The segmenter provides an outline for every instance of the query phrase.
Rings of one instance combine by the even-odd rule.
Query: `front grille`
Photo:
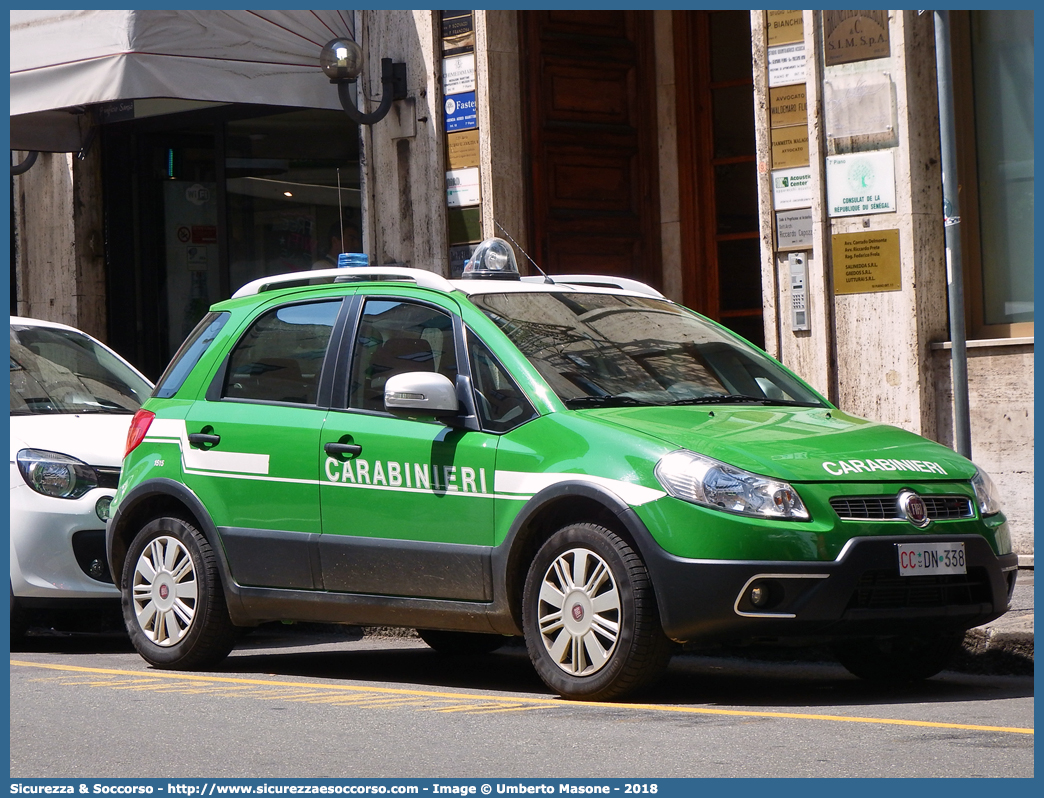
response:
[[[947,520],[973,517],[973,510],[971,501],[967,497],[953,496],[921,496],[926,506],[929,518],[933,520]]]
[[[98,486],[104,488],[117,489],[121,471],[120,467],[113,467],[93,466],[98,476]]]
[[[872,520],[881,521],[904,520],[899,510],[897,496],[875,496],[871,497],[836,497],[830,500],[830,505],[842,520]],[[974,516],[972,503],[966,496],[922,496],[930,520],[934,521],[970,518]]]
[[[893,497],[848,497],[831,499],[830,504],[839,517],[845,520],[893,520],[899,518],[897,499]]]
[[[871,570],[864,573],[859,580],[848,605],[848,609],[877,609],[924,608],[981,604],[991,602],[992,598],[986,572],[984,568],[971,568],[967,574],[900,576],[892,570]]]

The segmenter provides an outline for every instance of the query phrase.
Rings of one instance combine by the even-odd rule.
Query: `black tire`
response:
[[[222,661],[234,647],[239,632],[230,620],[213,550],[199,530],[186,520],[176,517],[161,517],[148,522],[139,532],[129,548],[121,583],[123,617],[132,643],[140,655],[153,666],[164,669],[189,670],[210,667]],[[151,566],[155,561],[164,564],[157,570]]]
[[[10,624],[9,629],[12,646],[23,638],[28,630],[29,624],[27,614],[15,597],[13,593],[13,585],[10,585]]]
[[[560,529],[540,548],[529,569],[523,594],[523,626],[528,653],[539,676],[550,688],[566,699],[606,700],[637,691],[650,685],[666,668],[673,646],[663,633],[651,581],[643,561],[625,540],[609,529],[596,524],[579,522]],[[577,574],[583,584],[574,584]]]
[[[927,632],[923,634],[912,634],[838,641],[832,645],[833,653],[840,663],[852,674],[867,681],[883,684],[909,683],[929,678],[939,673],[950,663],[961,647],[964,637],[964,632],[938,633]]]
[[[458,655],[479,656],[491,653],[504,645],[510,639],[504,635],[485,633],[476,633],[453,631],[417,629],[418,635],[429,647],[440,653],[450,655]]]

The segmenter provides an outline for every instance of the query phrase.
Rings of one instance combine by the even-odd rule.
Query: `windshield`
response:
[[[115,355],[84,334],[64,329],[11,324],[10,332],[10,415],[103,413],[134,414],[149,395],[152,387]]]
[[[676,304],[654,298],[592,293],[514,293],[473,295],[471,299],[507,334],[569,408],[596,406],[753,403],[773,405],[824,406],[820,398],[761,351]]]

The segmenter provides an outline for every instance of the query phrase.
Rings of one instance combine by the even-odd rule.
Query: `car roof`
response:
[[[65,330],[79,333],[90,337],[88,334],[74,327],[62,323],[45,320],[26,317],[14,316],[10,316],[10,325],[46,327]]]
[[[234,299],[278,290],[335,283],[356,284],[362,282],[406,282],[447,294],[457,291],[469,295],[496,293],[573,292],[577,291],[651,297],[666,299],[663,294],[648,285],[632,279],[605,275],[553,275],[548,279],[539,276],[523,277],[519,280],[449,280],[429,270],[395,266],[380,266],[293,272],[260,278],[244,285],[233,294]]]

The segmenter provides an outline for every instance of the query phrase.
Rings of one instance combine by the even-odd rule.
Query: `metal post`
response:
[[[962,258],[956,153],[949,11],[934,11],[943,190],[943,203],[949,307],[949,324],[952,349],[951,360],[955,446],[957,452],[971,458],[970,412],[969,408]]]

